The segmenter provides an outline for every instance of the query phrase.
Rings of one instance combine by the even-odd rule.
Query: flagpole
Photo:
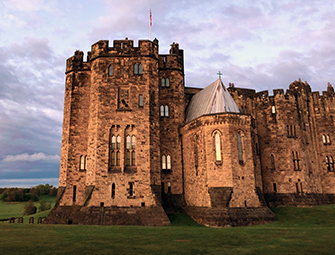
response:
[[[151,6],[150,8],[150,12],[149,27],[149,38],[151,42],[151,31],[152,23],[152,19]]]

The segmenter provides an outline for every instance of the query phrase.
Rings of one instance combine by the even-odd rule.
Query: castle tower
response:
[[[82,224],[115,224],[160,225],[168,224],[169,221],[161,205],[161,180],[162,152],[169,155],[171,168],[170,178],[175,181],[174,193],[181,194],[181,181],[176,180],[181,174],[181,155],[178,131],[184,120],[183,93],[184,82],[183,63],[183,51],[179,49],[177,44],[173,44],[169,55],[158,56],[158,41],[139,40],[139,47],[133,47],[133,41],[127,39],[115,40],[111,48],[108,41],[100,41],[92,45],[92,50],[88,53],[87,62],[83,62],[83,52],[77,52],[67,62],[65,102],[60,177],[60,192],[55,209],[48,217],[47,222],[65,223],[70,222]],[[169,151],[162,144],[169,142]],[[164,106],[164,113],[161,112],[161,105]],[[163,77],[166,85],[162,86]]]

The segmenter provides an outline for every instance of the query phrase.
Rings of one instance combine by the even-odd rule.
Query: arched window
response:
[[[126,149],[129,150],[130,148],[130,137],[131,136],[127,135],[126,140]]]
[[[111,141],[111,149],[115,150],[113,149],[115,149],[116,138],[113,134]]]
[[[300,170],[299,161],[300,161],[298,156],[298,152],[296,152],[296,158],[297,166],[297,170]]]
[[[83,155],[81,156],[80,157],[80,170],[84,170],[85,168],[85,160]]]
[[[331,155],[329,158],[330,170],[333,171],[334,171],[334,163],[333,158]]]
[[[164,113],[165,115],[164,111],[164,107],[162,104],[160,107],[160,116],[163,117],[164,117]]]
[[[167,155],[167,169],[171,169],[171,156],[169,155]]]
[[[162,169],[165,170],[166,168],[166,157],[164,154],[162,157]]]
[[[217,131],[214,136],[215,142],[215,155],[216,161],[221,161],[221,148],[220,139],[220,135]]]
[[[328,156],[326,156],[326,163],[327,171],[330,171],[330,167],[329,160]]]
[[[115,196],[115,183],[113,183],[112,186],[111,192],[111,196],[114,200]]]
[[[165,117],[168,117],[169,115],[169,109],[168,105],[165,105]]]
[[[324,135],[322,135],[322,139],[324,144],[328,143],[326,141],[326,136]]]
[[[270,157],[271,165],[271,170],[275,170],[275,161],[274,156],[272,153]]]
[[[84,170],[87,170],[87,154],[85,157],[85,161]]]
[[[241,134],[239,131],[237,134],[238,151],[238,158],[240,163],[243,163],[243,158],[242,143],[242,139]]]
[[[117,139],[117,149],[120,149],[121,145],[121,138],[118,134]]]
[[[132,137],[132,149],[135,149],[135,145],[136,139],[134,134]]]
[[[137,64],[134,64],[134,74],[138,74],[139,73],[139,69]]]
[[[161,87],[165,87],[166,83],[165,84],[165,80],[166,79],[162,78],[161,83]]]
[[[110,65],[108,68],[108,76],[113,76],[113,67]]]
[[[130,166],[130,152],[128,149],[126,152],[126,166]]]
[[[326,139],[327,137],[327,144],[330,144],[330,137],[327,133]]]
[[[143,74],[143,69],[142,64],[139,64],[139,67],[138,74]]]
[[[120,153],[121,152],[117,151],[116,156],[116,166],[120,166]]]
[[[170,87],[169,82],[169,78],[166,78],[166,82],[165,85],[167,88]]]
[[[132,151],[131,156],[131,165],[134,166],[136,165],[135,158],[135,151]]]
[[[113,151],[112,150],[110,154],[111,162],[111,166],[115,166],[115,152]]]

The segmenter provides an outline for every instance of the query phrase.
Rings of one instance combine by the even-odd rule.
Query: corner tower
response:
[[[65,102],[59,192],[56,206],[47,218],[46,223],[110,224],[153,225],[164,225],[170,223],[161,205],[161,151],[165,152],[161,145],[164,141],[161,134],[165,129],[161,129],[162,124],[174,131],[174,124],[180,125],[183,120],[183,105],[176,107],[172,106],[183,99],[183,52],[174,43],[169,55],[159,56],[158,51],[158,41],[140,40],[137,48],[133,46],[133,40],[115,40],[112,47],[105,40],[94,43],[85,63],[82,52],[77,52],[67,62]],[[170,155],[177,170],[180,163],[180,158],[171,151]],[[174,98],[168,103],[163,89]],[[160,105],[164,105],[164,115],[167,111],[168,116],[162,116]],[[163,77],[165,81],[165,87],[161,87]],[[165,137],[169,137],[168,131]]]

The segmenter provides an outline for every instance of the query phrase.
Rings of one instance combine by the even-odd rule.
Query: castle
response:
[[[140,40],[138,47],[134,47],[133,40],[114,40],[112,48],[106,40],[94,43],[84,62],[83,52],[77,51],[67,62],[59,188],[56,205],[46,219],[45,223],[80,224],[94,224],[165,225],[170,223],[166,211],[183,210],[196,221],[207,226],[238,226],[264,223],[274,221],[274,216],[267,206],[298,206],[335,203],[334,136],[334,88],[329,84],[322,96],[317,92],[312,92],[308,82],[294,81],[286,92],[282,89],[274,90],[271,97],[266,90],[256,94],[255,90],[238,88],[231,84],[226,87],[219,78],[204,89],[184,87],[184,66],[183,51],[176,42],[172,44],[169,54],[159,54],[158,40]]]

